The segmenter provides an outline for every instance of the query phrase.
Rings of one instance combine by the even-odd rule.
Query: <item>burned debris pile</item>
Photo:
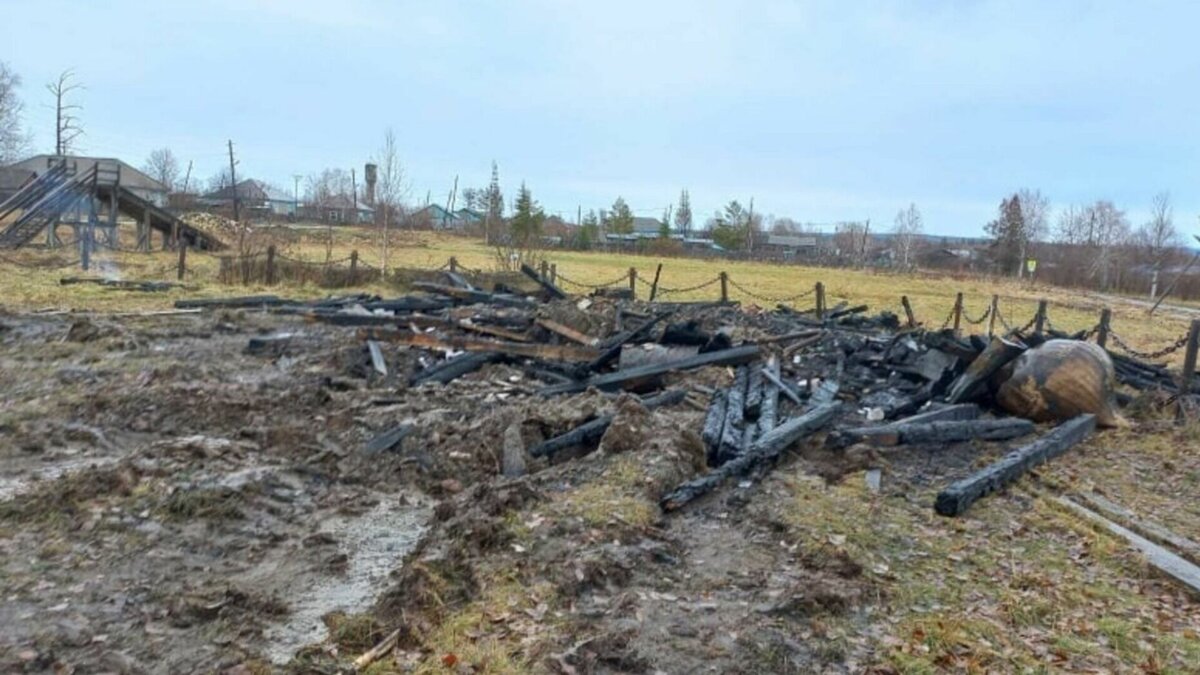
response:
[[[1166,369],[1128,357],[1110,358],[1103,347],[1034,330],[1002,337],[962,336],[952,329],[924,330],[888,311],[872,315],[864,305],[802,311],[781,304],[771,311],[729,303],[645,303],[601,293],[571,298],[543,274],[527,267],[524,287],[498,282],[489,291],[451,271],[438,280],[414,282],[415,293],[394,298],[353,295],[296,303],[273,295],[180,301],[179,308],[251,308],[357,330],[367,368],[398,389],[445,385],[495,363],[517,369],[537,385],[517,387],[514,396],[550,399],[597,391],[609,401],[632,395],[647,409],[685,405],[704,412],[702,427],[693,430],[703,439],[709,471],[672,491],[660,502],[665,511],[677,509],[732,479],[753,479],[770,470],[787,449],[822,432],[824,450],[835,455],[855,449],[1002,442],[1039,434],[1037,423],[1064,423],[976,475],[963,475],[938,498],[937,512],[956,516],[977,499],[1080,441],[1095,427],[1121,424],[1112,403],[1114,379],[1141,389],[1170,382]],[[572,427],[551,429],[521,446],[521,460],[504,463],[532,470],[593,451],[615,416],[602,408]],[[397,348],[416,355],[413,371],[389,374],[384,350]],[[412,427],[399,424],[371,442],[372,453],[398,446]]]

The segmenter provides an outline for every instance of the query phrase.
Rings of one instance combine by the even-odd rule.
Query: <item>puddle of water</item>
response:
[[[346,574],[325,577],[303,588],[286,598],[291,611],[285,622],[268,627],[264,632],[268,644],[264,654],[275,664],[287,663],[302,646],[323,640],[326,636],[326,629],[320,618],[328,613],[337,610],[353,613],[366,610],[386,587],[389,575],[414,546],[425,529],[430,515],[430,509],[424,505],[400,505],[393,494],[382,498],[380,503],[369,512],[358,517],[331,519],[319,529],[339,539],[339,551],[350,557]]]
[[[73,471],[86,468],[96,468],[108,465],[117,461],[117,457],[98,457],[69,458],[39,465],[26,472],[13,476],[0,476],[0,501],[5,501],[13,498],[29,490],[35,485],[43,481],[53,480]]]

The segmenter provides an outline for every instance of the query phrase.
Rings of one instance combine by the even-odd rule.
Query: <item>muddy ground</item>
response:
[[[949,670],[1007,670],[999,639],[992,662],[958,643],[931,644],[926,617],[988,611],[989,591],[954,578],[992,573],[968,554],[1001,537],[1012,557],[1046,544],[1068,550],[1090,585],[1127,581],[1159,608],[1159,631],[1193,637],[1200,620],[1179,592],[1120,555],[1097,561],[1087,532],[1056,521],[1044,532],[1032,520],[1034,496],[1019,490],[993,498],[986,517],[951,522],[928,515],[935,490],[1005,452],[1015,442],[831,454],[816,440],[797,448],[778,471],[729,486],[675,514],[663,515],[657,501],[667,490],[704,469],[703,398],[649,412],[634,400],[591,393],[545,400],[533,394],[539,384],[514,366],[493,365],[448,384],[407,388],[406,376],[429,361],[427,353],[385,345],[389,377],[377,375],[354,332],[251,311],[137,318],[0,313],[0,672],[337,672],[396,629],[396,647],[371,666],[374,672],[891,672],[930,663]],[[610,409],[618,414],[596,451],[510,478],[499,476],[505,442],[530,445]],[[1127,660],[1065,649],[1045,652],[1048,666],[1119,669]],[[402,421],[416,429],[397,449],[366,453],[367,441]],[[678,379],[692,387],[728,383],[730,371],[710,368]],[[1187,673],[1191,641],[1159,662]],[[946,613],[944,589],[957,584],[972,592]],[[254,353],[247,343],[263,336],[283,338]],[[948,569],[925,567],[931,558],[947,561]]]

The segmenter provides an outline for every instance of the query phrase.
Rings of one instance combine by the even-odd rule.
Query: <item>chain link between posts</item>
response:
[[[758,294],[746,288],[731,278],[727,278],[727,282],[734,288],[751,298],[762,302],[779,304],[794,302],[814,294],[815,292],[815,287],[803,292],[789,296],[774,297]]]
[[[978,319],[971,319],[964,306],[962,316],[964,321],[972,325],[980,325],[990,317],[992,310],[990,305]]]
[[[690,287],[676,288],[670,288],[659,286],[656,291],[656,296],[675,294],[682,294],[689,293],[703,289],[713,285],[720,281],[720,276]]]
[[[591,289],[599,289],[614,286],[626,282],[629,278],[629,273],[627,272],[615,279],[601,284],[590,284],[573,280],[559,272],[556,275],[556,282],[560,281],[580,288]]]
[[[1185,346],[1188,341],[1188,334],[1186,333],[1172,343],[1156,351],[1146,352],[1140,351],[1134,348],[1127,343],[1117,334],[1110,329],[1108,335],[1116,346],[1122,351],[1132,356],[1146,360],[1155,360],[1172,354]]]

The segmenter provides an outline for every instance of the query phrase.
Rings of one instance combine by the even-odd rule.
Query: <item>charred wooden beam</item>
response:
[[[719,388],[712,396],[707,411],[702,433],[702,438],[706,447],[707,462],[711,465],[716,465],[717,451],[721,442],[724,426],[728,401],[728,390]]]
[[[486,364],[500,360],[502,355],[497,352],[478,352],[461,354],[413,374],[409,379],[409,386],[415,386],[424,382],[434,382],[445,384],[461,376],[479,369]]]
[[[773,354],[768,359],[760,374],[763,379],[762,396],[759,412],[758,420],[759,436],[764,435],[776,426],[778,403],[780,388],[778,384],[780,367],[778,359]]]
[[[789,447],[797,441],[826,425],[838,412],[840,404],[835,401],[820,404],[807,412],[787,421],[761,437],[743,454],[708,473],[679,486],[661,499],[661,506],[666,511],[676,510],[714,489],[730,478],[741,476],[758,467],[772,463]]]
[[[442,336],[425,333],[412,333],[408,331],[366,328],[358,331],[358,338],[386,341],[410,346],[451,351],[499,352],[504,354],[563,361],[588,361],[594,358],[595,351],[584,347],[573,345],[560,345],[530,344],[473,338],[464,336]]]
[[[292,302],[274,295],[258,295],[254,296],[244,296],[217,298],[200,298],[175,300],[174,306],[179,309],[198,308],[247,308],[280,306]]]
[[[763,376],[781,392],[797,405],[802,405],[803,402],[798,393],[789,385],[781,379],[777,367],[774,371],[767,369],[763,369]]]
[[[714,466],[718,466],[741,454],[743,449],[744,410],[748,371],[747,367],[743,366],[737,369],[734,382],[727,391],[727,398],[726,415],[723,427],[721,439],[717,449]]]
[[[761,412],[763,396],[764,378],[760,368],[748,368],[745,400],[744,405],[744,416],[749,419],[757,420]]]
[[[547,318],[538,318],[535,323],[547,330],[560,336],[580,344],[591,347],[596,347],[599,343],[599,339],[585,334],[568,326]]]
[[[1096,421],[1094,415],[1084,414],[1062,423],[1045,435],[1016,450],[984,469],[945,488],[937,496],[934,507],[938,515],[955,516],[962,514],[977,500],[1015,481],[1028,471],[1046,461],[1062,454],[1086,438],[1095,429]]]
[[[541,288],[553,299],[567,299],[567,294],[560,289],[548,279],[544,277],[537,271],[527,264],[522,263],[520,270],[524,274],[538,283]]]
[[[419,311],[436,311],[450,307],[453,303],[447,299],[410,295],[390,299],[367,302],[362,304],[365,309],[372,311],[412,312]]]
[[[1025,344],[996,337],[952,384],[946,398],[948,403],[959,403],[970,399],[979,393],[990,376],[1025,351]]]
[[[514,295],[495,293],[490,293],[482,291],[465,289],[428,282],[414,282],[413,286],[419,289],[456,299],[463,302],[489,304],[519,307],[533,307],[537,304],[526,298]]]
[[[464,277],[455,271],[446,271],[444,274],[449,282],[454,286],[468,290],[479,290],[474,286]]]
[[[835,449],[847,447],[859,441],[862,433],[866,430],[874,428],[884,430],[876,433],[880,435],[886,435],[888,431],[899,425],[927,423],[936,421],[959,420],[973,420],[978,418],[982,412],[976,404],[955,404],[946,406],[900,419],[890,424],[867,427],[840,429],[831,432],[826,439],[826,446]]]
[[[570,385],[562,385],[543,389],[540,393],[546,396],[565,393],[575,393],[591,387],[610,391],[638,385],[668,373],[685,371],[707,366],[721,366],[740,365],[751,362],[759,357],[760,351],[758,345],[747,345],[716,352],[711,352],[671,362],[650,365],[593,376],[585,381]]]
[[[976,440],[1005,440],[1033,433],[1036,428],[1033,422],[1020,418],[1004,418],[998,419],[966,420],[947,420],[912,423],[899,423],[840,430],[827,436],[827,446],[837,448],[845,447],[855,443],[864,443],[876,446],[891,446],[923,443],[940,444]]]
[[[841,309],[837,309],[831,312],[828,317],[829,320],[837,320],[851,315],[865,312],[869,309],[868,305],[858,305]]]
[[[565,433],[542,442],[529,449],[529,454],[534,457],[551,456],[564,449],[598,442],[615,418],[615,412],[595,418]],[[683,401],[687,394],[686,389],[673,389],[641,400],[642,405],[648,409],[673,405]]]
[[[589,363],[589,369],[596,372],[612,361],[618,358],[624,345],[644,338],[658,324],[670,316],[674,312],[664,312],[658,314],[653,318],[647,321],[636,329],[619,334],[603,344],[601,354]]]

